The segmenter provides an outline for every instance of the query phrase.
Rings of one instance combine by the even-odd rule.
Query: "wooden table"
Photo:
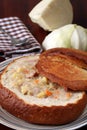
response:
[[[48,32],[45,31],[36,24],[32,23],[28,15],[28,14],[33,7],[40,1],[42,0],[0,0],[0,18],[8,17],[12,16],[16,16],[20,18],[25,24],[29,29],[34,36],[39,42],[40,43],[42,43],[43,40],[48,33]],[[73,8],[74,14],[74,18],[73,23],[79,24],[80,25],[84,27],[87,27],[87,6],[86,8],[87,3],[86,5],[87,0],[71,0],[71,1]],[[0,130],[12,130],[12,129],[0,124]],[[0,56],[0,62],[4,60],[1,57]],[[79,129],[80,130],[86,128],[87,128],[87,126],[84,127]]]

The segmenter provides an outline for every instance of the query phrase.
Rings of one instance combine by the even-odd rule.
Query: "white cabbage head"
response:
[[[46,50],[53,48],[63,47],[66,48],[72,48],[79,49],[85,51],[87,50],[87,30],[84,28],[78,25],[74,24],[68,24],[70,25],[66,25],[60,28],[55,30],[46,36],[43,42],[42,43],[43,48]]]

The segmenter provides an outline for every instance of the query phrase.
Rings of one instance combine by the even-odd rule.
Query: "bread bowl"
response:
[[[70,122],[76,119],[80,116],[84,109],[86,105],[87,101],[87,96],[85,92],[83,91],[77,91],[67,90],[62,87],[59,85],[50,81],[45,77],[38,73],[38,71],[36,67],[36,65],[39,59],[39,55],[33,55],[31,56],[27,56],[19,58],[11,62],[5,69],[2,73],[0,77],[0,105],[9,112],[15,116],[24,120],[28,122],[37,124],[41,124],[48,125],[46,124],[54,125],[65,124]],[[28,85],[31,91],[31,92],[28,90],[26,85]],[[39,90],[37,90],[36,84],[38,84],[39,88]],[[45,83],[45,87],[43,87],[44,85]],[[33,88],[32,86],[33,84]]]

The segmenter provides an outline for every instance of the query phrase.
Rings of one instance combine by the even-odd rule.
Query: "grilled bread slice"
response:
[[[53,82],[55,82],[67,88],[69,88],[73,90],[87,90],[87,52],[85,52],[73,49],[65,48],[58,48],[54,49],[51,49],[42,53],[36,66],[37,66],[38,70],[41,74],[45,76]]]
[[[46,124],[54,125],[65,124],[75,120],[76,119],[81,115],[86,105],[87,101],[87,96],[85,92],[83,91],[78,91],[67,90],[62,87],[59,85],[50,81],[50,80],[43,76],[39,74],[37,70],[36,65],[39,59],[39,55],[30,56],[27,56],[19,58],[11,62],[5,69],[2,73],[0,77],[0,105],[9,112],[15,116],[24,120],[31,123],[39,124],[43,124],[48,125]]]

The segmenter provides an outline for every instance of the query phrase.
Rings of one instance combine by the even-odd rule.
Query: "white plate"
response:
[[[4,110],[0,107],[0,123],[9,127],[18,130],[16,129],[21,130],[72,130],[77,129],[86,125],[87,125],[87,106],[85,109],[82,115],[76,120],[71,123],[64,125],[56,126],[38,125],[28,123],[18,118],[17,118],[10,114],[6,111]],[[10,59],[0,63],[0,71],[2,71],[6,66],[7,65],[15,58],[11,58],[13,59]]]

